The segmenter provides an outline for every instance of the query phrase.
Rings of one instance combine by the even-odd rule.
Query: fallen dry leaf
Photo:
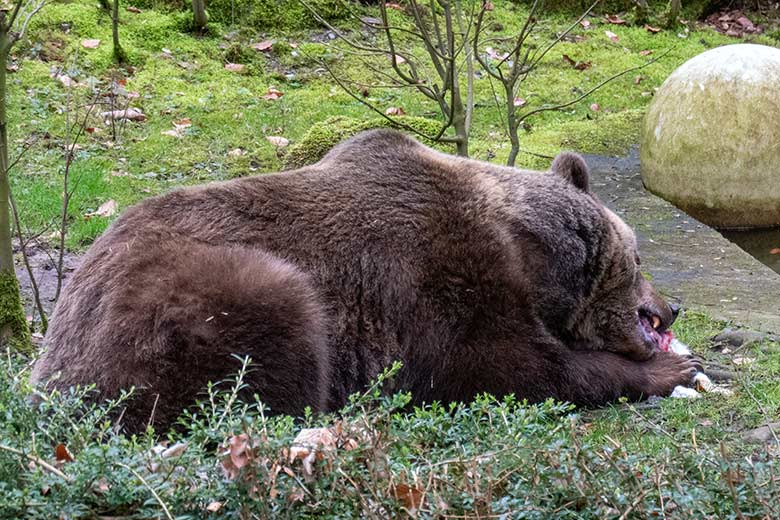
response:
[[[74,459],[67,448],[64,444],[60,443],[55,448],[55,457],[57,461],[64,462],[73,462]]]
[[[526,104],[526,100],[520,97],[515,97],[513,101],[513,105],[517,107],[520,107],[525,105]]]
[[[605,34],[610,40],[614,42],[618,42],[619,40],[619,36],[614,33],[606,29]]]
[[[621,18],[617,15],[611,15],[607,14],[605,18],[606,21],[611,24],[622,25],[626,23],[626,21]]]
[[[769,254],[774,255],[780,254],[780,248],[772,248],[769,252]]]
[[[252,48],[258,51],[263,52],[272,50],[273,42],[274,44],[273,40],[266,40],[252,45]]]
[[[190,118],[183,118],[173,122],[174,126],[179,127],[185,128],[191,126],[192,122]]]
[[[385,115],[392,116],[402,116],[406,115],[405,112],[402,107],[390,107],[385,110]]]
[[[238,477],[242,468],[248,464],[253,455],[249,446],[249,436],[245,433],[230,437],[228,444],[221,453],[222,457],[221,464],[224,476],[229,480],[233,480]]]
[[[737,356],[732,359],[732,360],[734,364],[740,366],[744,366],[749,365],[755,362],[755,358],[753,358],[745,356]]]
[[[289,459],[290,463],[296,460],[301,460],[303,467],[303,473],[306,481],[312,481],[314,478],[314,464],[316,460],[322,460],[323,456],[323,452],[336,449],[336,438],[329,428],[309,428],[307,429],[302,429],[293,441],[289,451]]]
[[[101,40],[97,39],[84,39],[81,43],[84,48],[91,49],[97,49],[100,44]]]
[[[6,71],[10,73],[13,73],[18,72],[19,68],[20,67],[16,64],[14,63],[10,63],[6,65]]]
[[[490,1],[485,1],[483,5],[484,10],[487,11],[493,11],[494,9],[494,4]]]
[[[591,22],[589,21],[590,20],[584,19],[580,21],[580,25],[584,28],[588,28],[591,26]]]
[[[228,63],[223,67],[227,70],[232,72],[241,73],[245,71],[245,65],[241,64],[233,63]]]
[[[118,209],[118,203],[112,199],[109,199],[98,207],[96,211],[87,213],[84,216],[88,219],[92,217],[108,217],[112,216],[117,213]]]
[[[395,64],[399,65],[405,63],[406,61],[402,56],[398,55],[393,55],[394,61],[395,59]]]
[[[563,54],[562,57],[565,62],[575,69],[581,71],[586,70],[592,66],[592,61],[584,62],[577,62],[571,58],[567,54]]]
[[[59,81],[66,87],[68,88],[73,87],[78,85],[78,83],[73,79],[66,75],[61,74],[57,74],[53,77]]]
[[[634,79],[634,83],[635,85],[639,85],[644,78],[643,76],[639,75],[637,75]]]
[[[414,487],[404,484],[399,484],[393,487],[393,492],[396,498],[403,504],[405,508],[410,510],[419,508],[423,501],[424,497],[424,492],[416,487]]]
[[[227,155],[231,157],[240,157],[246,155],[246,151],[244,149],[240,148],[236,148],[231,150],[229,150]]]
[[[179,442],[166,449],[161,453],[161,457],[164,459],[176,457],[180,456],[183,452],[187,449],[188,445],[186,442]]]
[[[645,24],[643,27],[649,32],[653,34],[659,33],[662,29],[651,26],[649,24]]]
[[[262,96],[261,95],[262,99],[271,100],[276,100],[280,98],[285,94],[274,87],[269,87],[267,93]]]
[[[291,491],[287,498],[288,503],[302,502],[305,498],[304,491],[300,488],[294,487]]]
[[[279,148],[283,148],[289,145],[289,141],[287,138],[280,136],[266,136],[266,140],[275,146]]]
[[[134,108],[129,108],[125,110],[118,110],[103,112],[101,113],[102,117],[106,119],[110,119],[119,120],[124,119],[132,121],[144,121],[148,118],[140,109]]]
[[[382,20],[374,17],[365,16],[360,18],[360,19],[365,25],[372,26],[381,26],[382,24]]]
[[[592,111],[596,111],[596,112],[600,110],[600,105],[597,103],[593,103],[589,106]]]
[[[390,2],[392,3],[387,3],[386,6],[387,8],[403,11],[404,9],[400,4]]]
[[[138,8],[133,6],[128,6],[127,8],[126,6],[126,11],[133,13],[138,14],[142,12],[141,9]]]
[[[216,512],[220,510],[222,506],[222,502],[215,501],[210,503],[209,503],[206,508],[207,511],[212,513]]]
[[[653,52],[653,50],[649,50],[643,50],[639,52],[639,55],[642,56],[647,56],[652,54]]]

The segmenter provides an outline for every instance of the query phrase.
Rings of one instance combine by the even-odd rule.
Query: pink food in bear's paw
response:
[[[662,334],[658,345],[661,351],[669,351],[671,343],[674,338],[672,331],[667,331]]]

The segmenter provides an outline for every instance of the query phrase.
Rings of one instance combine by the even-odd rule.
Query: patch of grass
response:
[[[0,360],[0,408],[7,420],[0,425],[0,516],[132,516],[137,518],[182,517],[232,518],[238,516],[287,518],[424,517],[456,516],[558,518],[616,518],[628,513],[640,518],[735,517],[738,510],[747,517],[773,517],[780,495],[771,448],[742,446],[737,437],[744,425],[732,417],[743,399],[712,396],[695,401],[666,399],[654,409],[625,405],[594,412],[552,402],[530,405],[508,398],[479,397],[470,403],[432,404],[409,410],[407,394],[384,395],[382,389],[398,367],[386,371],[362,394],[355,395],[338,415],[270,416],[259,399],[244,401],[237,397],[241,378],[209,387],[202,402],[183,416],[178,431],[168,433],[162,446],[153,431],[132,438],[113,432],[110,419],[121,407],[121,400],[98,406],[89,403],[89,388],[64,394],[40,394],[40,410],[30,405],[26,360],[16,353]],[[301,428],[315,428],[310,434],[322,440],[309,462],[291,452]],[[72,461],[56,461],[57,445],[67,448]],[[756,375],[757,380],[769,383],[776,374]]]

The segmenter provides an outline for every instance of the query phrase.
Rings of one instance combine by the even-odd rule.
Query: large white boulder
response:
[[[646,115],[641,143],[641,165],[642,177],[646,187],[705,223],[722,228],[768,227],[780,225],[780,49],[761,45],[737,44],[712,49],[689,60],[672,73],[659,89]]]

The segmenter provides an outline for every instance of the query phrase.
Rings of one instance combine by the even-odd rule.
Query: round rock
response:
[[[698,219],[712,226],[723,228],[767,227],[780,225],[780,49],[761,45],[737,44],[712,49],[691,59],[674,71],[658,90],[645,118],[640,150],[642,177],[646,187]]]

